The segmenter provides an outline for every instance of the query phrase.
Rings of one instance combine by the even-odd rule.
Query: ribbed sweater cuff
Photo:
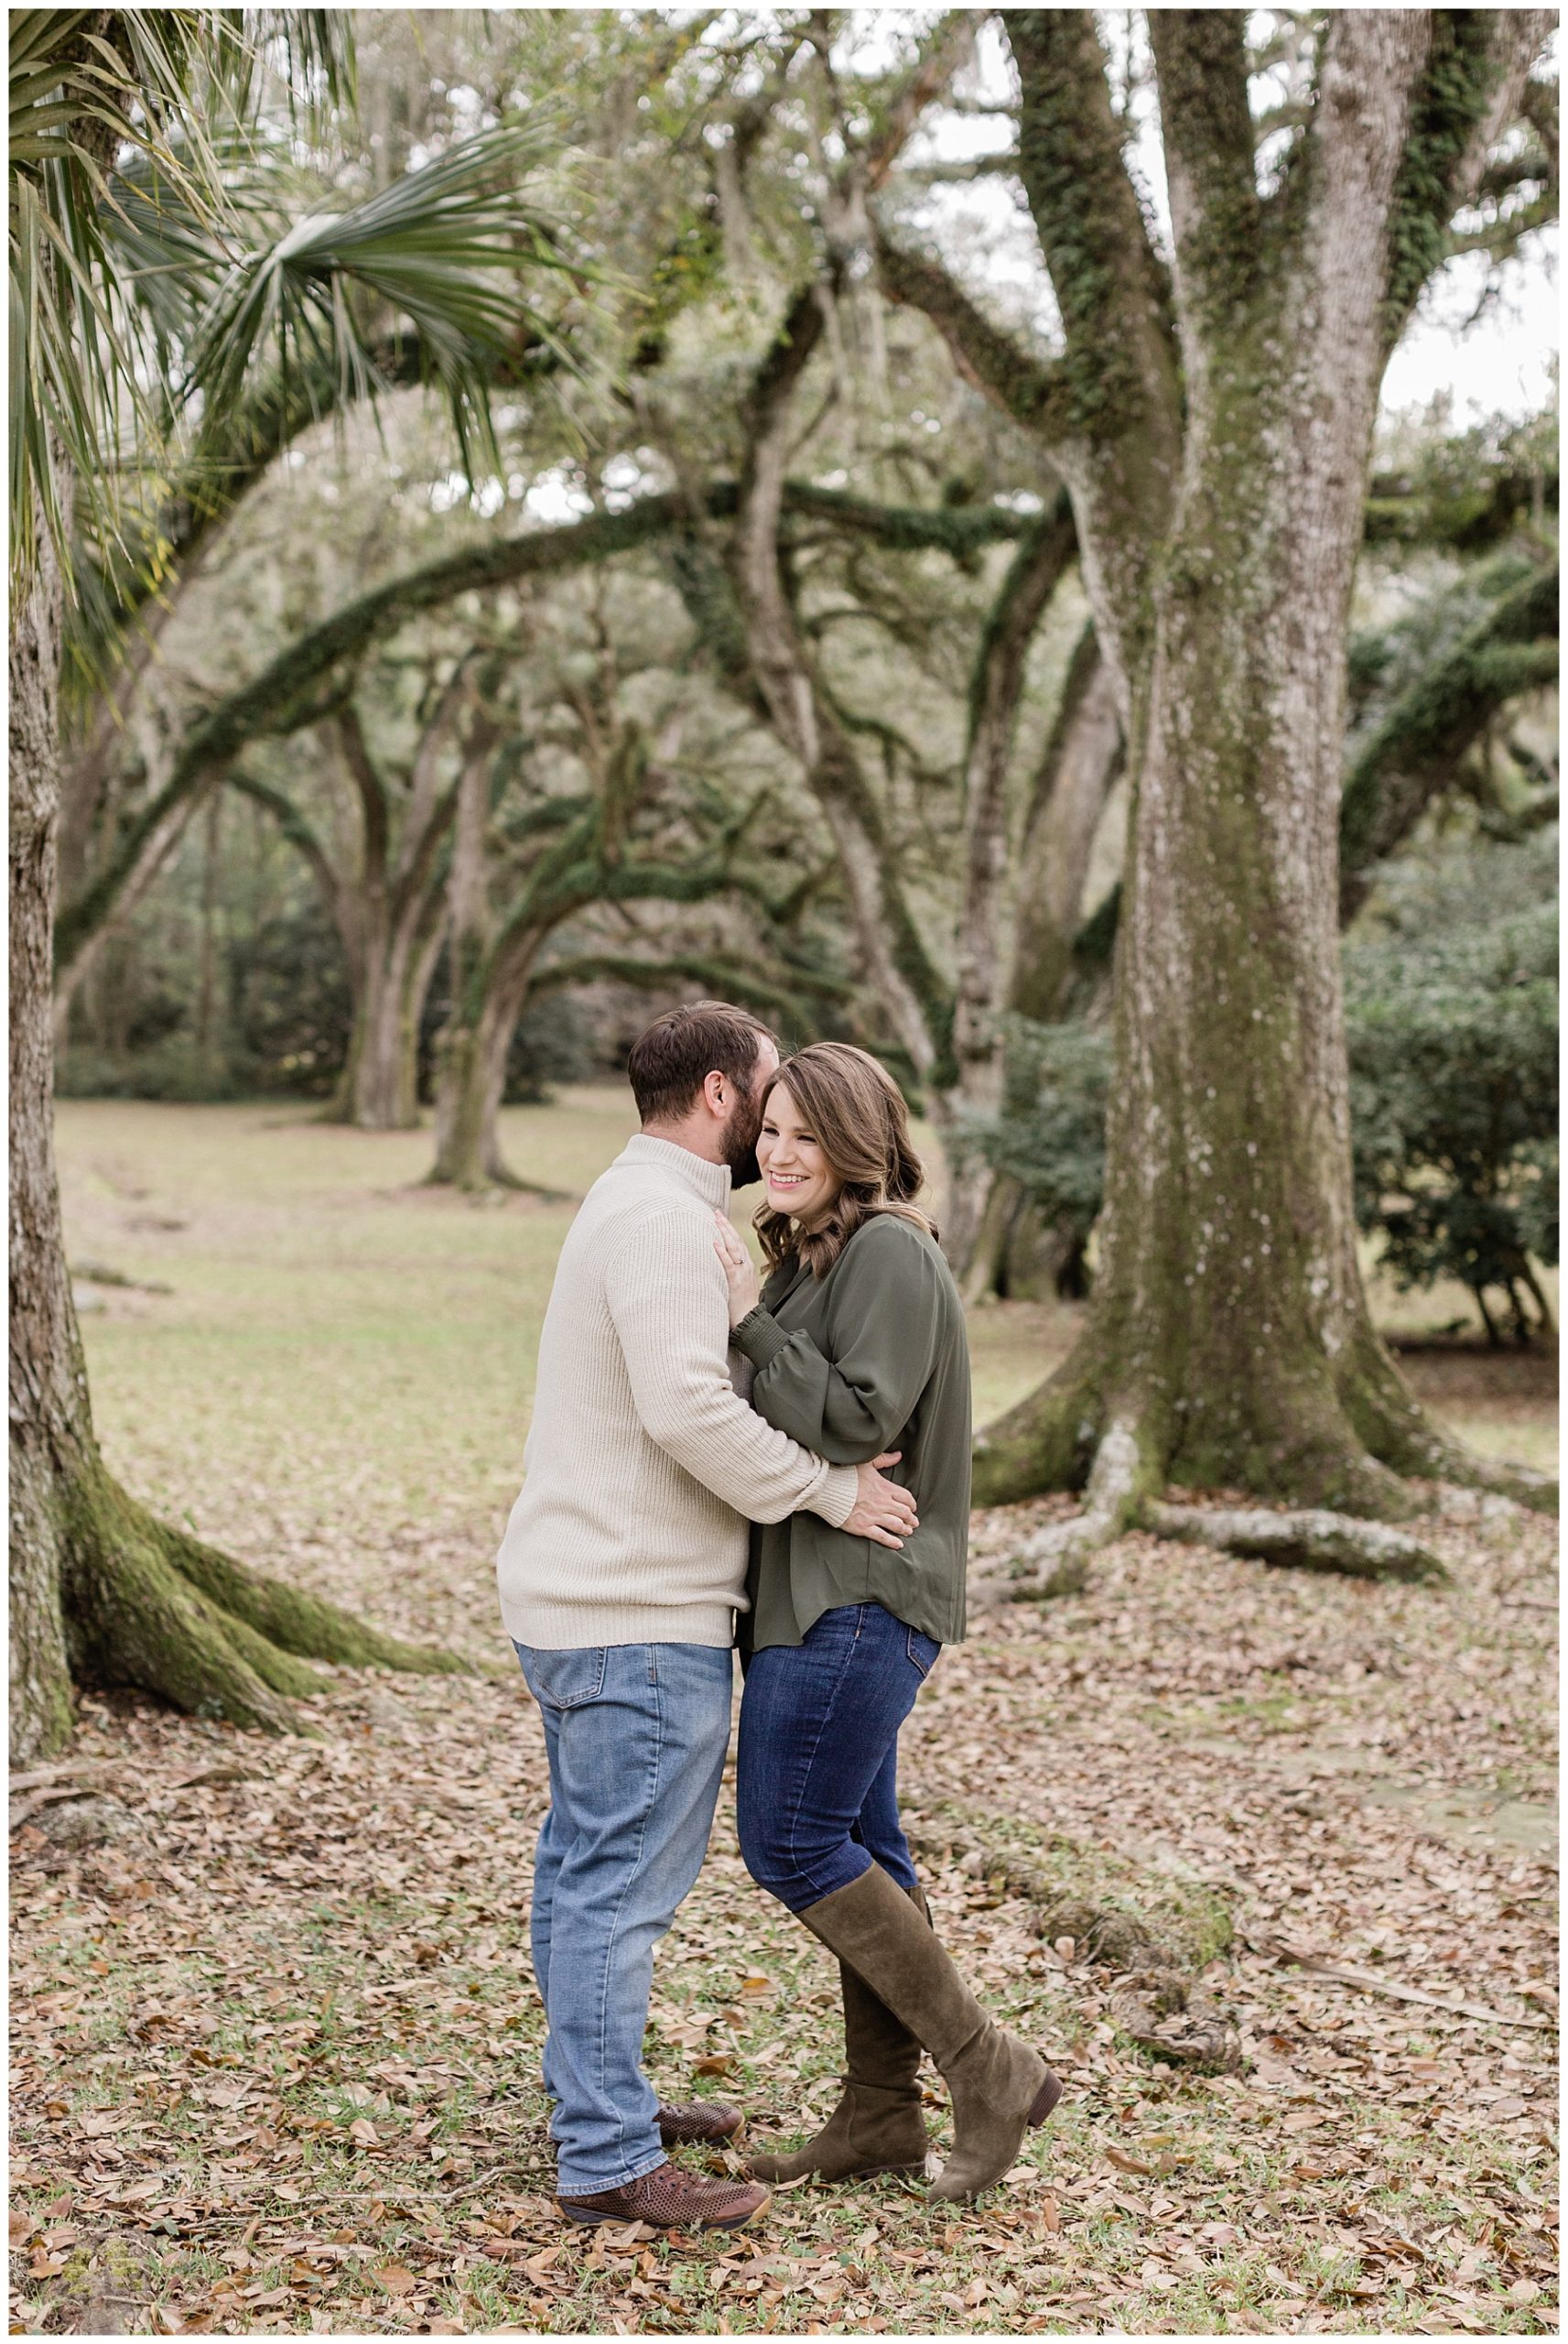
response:
[[[788,1343],[788,1334],[766,1309],[758,1305],[732,1329],[730,1341],[760,1369],[767,1365]]]
[[[859,1492],[858,1470],[853,1465],[828,1466],[822,1487],[804,1510],[813,1512],[835,1528],[841,1528],[854,1506]]]

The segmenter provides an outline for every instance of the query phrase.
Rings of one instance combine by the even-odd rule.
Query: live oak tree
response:
[[[1517,459],[1531,427],[1452,432],[1402,426],[1379,440],[1404,443],[1409,462],[1374,477],[1357,589],[1367,617],[1350,642],[1349,723],[1340,813],[1341,927],[1354,922],[1391,856],[1400,855],[1433,818],[1481,832],[1466,852],[1484,856],[1486,839],[1523,840],[1557,817],[1556,762],[1527,745],[1525,733],[1547,745],[1559,660],[1554,468],[1544,461],[1532,482]],[[1007,1295],[1081,1289],[1084,1248],[1103,1199],[1103,1123],[1110,950],[1120,901],[1119,881],[1080,929],[1084,863],[1073,848],[1079,779],[1060,747],[1072,728],[1081,676],[1105,673],[1089,627],[1070,672],[1031,804],[1044,786],[1051,851],[1020,874],[1021,913],[1033,933],[1020,959],[1012,1005],[1021,1022],[1010,1050],[1009,1110],[987,1133],[986,1146],[1001,1169],[983,1245],[969,1275],[973,1293],[989,1277]],[[1095,758],[1101,780],[1088,797],[1089,818],[1103,802],[1103,758]],[[1363,1138],[1358,1112],[1354,1134],[1358,1166]]]
[[[1098,644],[1115,680],[1135,805],[1118,939],[1116,1053],[1100,1269],[1083,1340],[1055,1376],[979,1439],[976,1493],[989,1501],[1082,1485],[1085,1514],[1037,1551],[1042,1565],[1115,1534],[1169,1479],[1376,1517],[1411,1513],[1410,1476],[1439,1476],[1540,1495],[1535,1480],[1470,1457],[1420,1410],[1370,1322],[1355,1253],[1337,908],[1346,623],[1379,387],[1391,347],[1519,113],[1549,18],[1540,12],[1333,11],[1320,20],[1286,114],[1283,159],[1265,165],[1249,103],[1247,17],[1233,11],[1153,10],[1148,15],[1174,242],[1168,268],[1131,176],[1093,16],[1065,8],[1004,14],[1021,92],[1017,165],[1061,316],[1061,353],[1045,356],[999,327],[940,263],[887,225],[880,240],[883,283],[941,328],[960,366],[1046,446],[1070,493]]]
[[[529,1005],[609,966],[639,968],[636,934],[603,933],[602,912],[627,917],[635,906],[697,906],[746,884],[741,849],[750,820],[744,797],[686,787],[679,767],[687,716],[679,678],[654,673],[676,655],[666,641],[669,600],[631,580],[622,599],[603,568],[587,573],[576,596],[557,590],[549,613],[523,604],[505,646],[498,646],[479,671],[479,702],[465,753],[448,876],[449,1013],[436,1041],[436,1156],[428,1179],[467,1189],[530,1184],[503,1158],[498,1124],[512,1040]],[[677,973],[666,960],[646,962],[646,982]],[[629,689],[644,703],[640,714],[629,703]]]

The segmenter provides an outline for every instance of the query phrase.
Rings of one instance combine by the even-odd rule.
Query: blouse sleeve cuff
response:
[[[731,1331],[730,1341],[759,1369],[767,1365],[788,1344],[789,1335],[767,1311],[758,1305]]]

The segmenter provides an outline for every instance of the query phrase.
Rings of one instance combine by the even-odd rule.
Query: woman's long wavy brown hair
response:
[[[906,1105],[896,1085],[878,1061],[866,1051],[848,1044],[827,1042],[808,1046],[784,1061],[769,1086],[762,1111],[776,1086],[788,1090],[802,1121],[842,1184],[827,1221],[815,1232],[799,1232],[790,1219],[764,1204],[753,1219],[762,1249],[773,1266],[795,1254],[821,1279],[858,1228],[868,1219],[883,1214],[904,1220],[935,1238],[935,1223],[913,1202],[924,1184],[924,1168],[910,1142]]]

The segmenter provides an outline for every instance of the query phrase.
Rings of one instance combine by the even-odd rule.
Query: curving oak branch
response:
[[[341,675],[374,644],[424,613],[444,608],[465,593],[484,591],[629,554],[689,529],[694,518],[726,518],[738,509],[738,484],[713,483],[696,505],[686,491],[663,492],[640,499],[626,510],[486,543],[409,570],[371,590],[288,645],[252,680],[196,719],[186,732],[165,785],[125,829],[98,871],[61,908],[56,927],[56,989],[69,988],[89,942],[125,904],[143,892],[178,842],[189,814],[248,745],[261,739],[285,737],[320,721],[342,697]],[[958,509],[890,506],[793,480],[783,486],[784,513],[823,522],[897,550],[935,549],[959,559],[988,544],[1015,537],[1028,526],[1024,517],[999,507]]]

